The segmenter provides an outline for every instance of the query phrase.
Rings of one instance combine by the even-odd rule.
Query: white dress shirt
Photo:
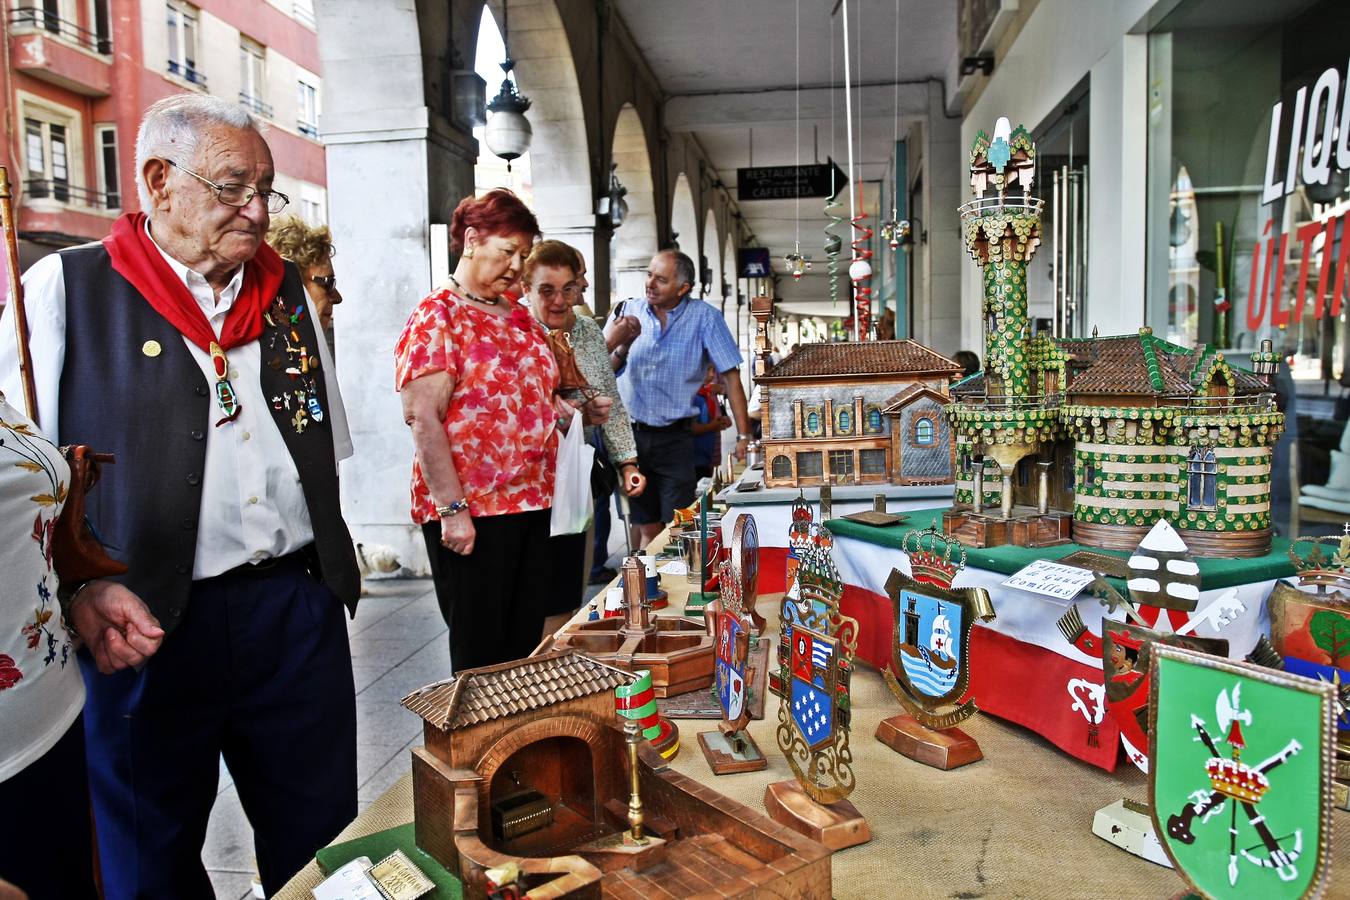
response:
[[[193,578],[198,580],[218,575],[236,566],[290,553],[312,542],[313,531],[297,470],[260,386],[261,348],[257,340],[228,350],[229,378],[242,408],[237,419],[215,427],[222,415],[212,396],[202,430],[206,435],[206,452]],[[55,252],[35,263],[23,277],[35,386],[42,427],[47,434],[58,434],[59,389],[65,354],[66,300],[63,267]],[[327,391],[326,415],[338,461],[353,455],[350,433],[331,358],[311,302],[305,301],[316,332],[316,348]],[[217,337],[243,283],[243,266],[217,299],[205,278],[168,255],[155,244],[201,308]],[[23,397],[17,361],[16,335],[12,310],[7,307],[0,321],[0,388],[17,406]],[[183,341],[210,386],[216,382],[210,354],[183,337]]]

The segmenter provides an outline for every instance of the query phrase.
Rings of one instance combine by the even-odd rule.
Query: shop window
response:
[[[272,116],[272,107],[265,102],[266,91],[265,66],[265,48],[254,40],[240,35],[240,58],[241,76],[239,96],[239,102],[255,114],[268,118]]]
[[[105,208],[112,210],[121,209],[116,130],[114,125],[97,125],[95,129],[95,143],[97,148],[98,186]]]
[[[206,80],[204,75],[197,70],[199,22],[199,12],[197,8],[180,0],[167,0],[168,48],[168,71],[192,83],[204,85]]]
[[[778,455],[772,460],[771,471],[772,477],[776,478],[791,478],[792,475],[790,459],[784,455]]]
[[[1216,508],[1217,476],[1217,465],[1214,450],[1196,447],[1191,450],[1188,462],[1188,509],[1212,509]]]
[[[1084,473],[1083,478],[1083,483],[1086,488],[1097,485],[1097,470],[1095,466],[1092,462],[1085,462],[1083,468]]]
[[[1016,475],[1018,486],[1023,487],[1029,486],[1031,479],[1031,471],[1035,464],[1035,457],[1029,457],[1019,461],[1017,466]]]
[[[936,430],[933,420],[928,417],[920,417],[915,420],[913,432],[913,444],[918,447],[929,447],[934,445],[936,441]]]
[[[868,433],[878,434],[883,431],[883,418],[880,410],[877,406],[873,406],[867,409],[867,424],[866,428]]]
[[[1070,463],[1061,465],[1063,476],[1063,490],[1067,492],[1072,492],[1075,488],[1075,473],[1073,465]]]
[[[854,471],[854,455],[852,450],[832,450],[829,454],[829,459],[831,475],[835,477],[852,475]]]
[[[886,451],[881,449],[864,449],[859,452],[859,467],[861,475],[885,475],[887,470],[886,461]]]
[[[823,475],[822,456],[820,451],[796,453],[798,478],[804,478],[814,477],[818,478]]]
[[[840,435],[847,435],[852,433],[853,425],[853,416],[850,408],[844,406],[838,413],[836,419],[836,433]]]

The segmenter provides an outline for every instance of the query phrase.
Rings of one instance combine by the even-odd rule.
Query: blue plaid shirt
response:
[[[662,426],[697,414],[696,394],[704,380],[707,364],[712,363],[720,374],[739,367],[742,362],[741,353],[720,312],[707,302],[687,296],[676,308],[668,312],[664,329],[645,298],[631,299],[625,303],[622,313],[638,317],[642,330],[631,346],[626,364],[617,375],[620,395],[633,420],[654,426]]]

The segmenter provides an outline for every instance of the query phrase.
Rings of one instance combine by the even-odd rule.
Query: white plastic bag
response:
[[[581,533],[588,528],[593,517],[593,501],[590,478],[595,448],[586,442],[580,409],[574,410],[570,427],[559,442],[551,514],[551,536]]]

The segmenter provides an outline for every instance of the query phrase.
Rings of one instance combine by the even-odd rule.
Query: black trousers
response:
[[[473,552],[466,556],[451,552],[440,543],[441,527],[438,520],[422,525],[438,602],[447,625],[452,666],[455,672],[518,659],[529,655],[539,643],[545,618],[578,608],[582,603],[585,533],[550,538],[550,509],[474,518],[475,539]]]
[[[97,896],[94,884],[88,783],[85,772],[84,729],[83,718],[78,716],[62,737],[49,751],[16,775],[0,783],[0,810],[6,822],[0,842],[0,877],[26,891],[31,900],[94,900]]]
[[[96,815],[104,889],[107,900],[209,898],[213,891],[201,857],[209,814],[216,799],[220,756],[224,756],[252,830],[264,890],[272,895],[357,815],[356,724],[353,675],[343,607],[328,588],[309,575],[303,561],[291,556],[264,574],[226,575],[194,582],[186,616],[142,670],[100,675],[86,651],[79,653],[88,696],[84,712],[92,799]]]
[[[696,489],[694,441],[692,434],[688,430],[656,432],[635,429],[639,469],[647,479],[647,486],[641,496],[630,499],[630,512],[633,524],[664,524],[671,522],[674,510],[688,507],[694,501]]]

